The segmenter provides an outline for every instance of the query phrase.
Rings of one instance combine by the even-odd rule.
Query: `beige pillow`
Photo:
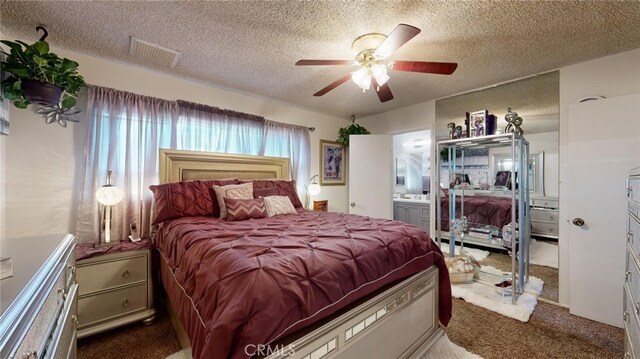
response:
[[[227,216],[227,211],[225,203],[224,198],[239,199],[253,199],[253,183],[249,182],[250,183],[245,183],[236,185],[232,185],[220,186],[215,185],[213,186],[220,209],[220,218],[224,220]]]
[[[290,214],[296,214],[297,212],[288,196],[270,196],[266,197],[263,197],[266,210],[268,217],[272,217],[277,215]]]

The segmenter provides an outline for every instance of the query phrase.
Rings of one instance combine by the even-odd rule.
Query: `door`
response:
[[[563,185],[568,205],[561,219],[568,221],[569,267],[569,306],[572,314],[620,327],[623,325],[623,292],[625,257],[625,181],[631,168],[638,166],[640,161],[640,95],[636,94],[571,105],[569,111],[569,141],[567,149],[567,184]]]
[[[390,135],[351,135],[349,141],[349,161],[348,165],[349,171],[349,213],[379,218],[392,219],[393,214],[392,201],[392,179],[393,175],[392,158],[392,139]]]

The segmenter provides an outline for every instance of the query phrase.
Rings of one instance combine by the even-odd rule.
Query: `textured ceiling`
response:
[[[408,2],[357,2],[337,1],[315,2],[282,1],[260,2],[150,2],[144,1],[118,2],[4,1],[0,5],[0,26],[5,36],[34,40],[38,37],[34,29],[37,24],[45,24],[50,32],[48,40],[56,46],[113,60],[135,64],[236,91],[265,97],[345,118],[354,113],[359,116],[378,113],[525,76],[548,71],[567,65],[640,47],[640,2],[596,1],[572,2]],[[451,76],[392,72],[389,84],[396,99],[381,104],[374,93],[362,94],[354,83],[348,82],[322,97],[313,97],[312,94],[350,71],[350,67],[296,67],[293,63],[302,58],[333,59],[353,59],[350,47],[354,38],[368,32],[390,33],[400,22],[421,28],[422,32],[390,59],[458,62],[458,70]],[[183,56],[174,69],[158,67],[131,57],[128,53],[130,35],[182,52]]]

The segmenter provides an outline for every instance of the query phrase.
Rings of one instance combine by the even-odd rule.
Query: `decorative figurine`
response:
[[[452,123],[448,123],[447,126],[449,133],[449,137],[450,139],[454,139],[454,134],[456,125],[454,124],[456,123],[450,122]]]
[[[509,133],[512,132],[518,135],[523,135],[523,131],[520,126],[522,125],[523,119],[519,117],[517,113],[512,111],[510,107],[509,107],[505,116],[505,121],[509,124],[505,128],[505,133]]]
[[[455,138],[459,139],[462,138],[463,138],[463,133],[462,126],[456,126],[455,131]]]

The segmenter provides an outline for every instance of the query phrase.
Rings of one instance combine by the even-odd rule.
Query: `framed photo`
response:
[[[488,110],[483,110],[479,111],[468,113],[468,119],[467,124],[469,137],[478,137],[488,135],[487,128]]]
[[[320,185],[345,185],[346,181],[345,177],[346,163],[345,148],[338,142],[324,140],[320,140]]]
[[[505,187],[510,186],[511,175],[511,171],[497,171],[496,176],[496,178],[494,184],[495,187]]]

